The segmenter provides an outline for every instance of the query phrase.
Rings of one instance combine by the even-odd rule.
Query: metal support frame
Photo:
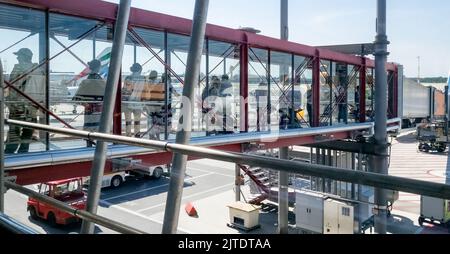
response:
[[[187,63],[185,82],[183,89],[183,100],[188,100],[183,102],[181,110],[182,114],[179,120],[178,132],[176,139],[176,144],[188,144],[191,136],[192,126],[192,121],[191,114],[194,109],[194,87],[198,84],[200,71],[200,66],[203,49],[208,9],[209,4],[209,0],[196,0],[195,5],[192,27],[192,34]],[[173,234],[177,232],[179,213],[181,203],[181,199],[183,191],[183,186],[188,156],[178,153],[173,155],[171,176],[169,186],[166,203],[162,233],[165,234]]]
[[[45,13],[45,36],[46,34],[45,43],[45,56],[47,60],[50,56],[50,15],[48,9]],[[45,99],[45,107],[50,110],[50,65],[49,63],[45,65],[45,80],[46,84]],[[50,151],[50,137],[49,133],[45,133],[45,141],[46,151]],[[45,122],[46,124],[50,124],[50,115],[47,111],[45,114]]]
[[[278,233],[283,234],[288,234],[288,214],[289,210],[288,197],[288,186],[289,174],[286,172],[282,172],[280,171],[278,175],[279,180],[278,183],[278,205],[279,203],[278,212]],[[280,32],[281,40],[288,41],[288,0],[281,0],[280,13]],[[279,150],[279,158],[285,160],[289,160],[289,147],[281,147]],[[287,66],[282,66],[281,69],[284,75]],[[293,55],[291,58],[291,67],[293,64]],[[281,88],[282,96],[284,96],[283,88]],[[293,75],[294,71],[293,67],[291,76]],[[293,79],[291,78],[291,84],[293,84]],[[269,95],[271,91],[269,88]],[[268,76],[271,76],[270,72]],[[268,117],[270,118],[270,113]],[[285,80],[282,82],[285,83]],[[293,103],[293,100],[290,102]],[[270,71],[270,64],[269,69]]]
[[[386,130],[387,118],[387,81],[386,66],[388,53],[387,46],[389,43],[386,33],[386,0],[377,0],[377,33],[375,41],[375,75],[376,79],[375,100],[376,104],[375,113],[375,144],[382,147],[387,145],[387,134]],[[378,187],[375,190],[376,215],[375,213],[375,231],[380,234],[386,234],[387,228],[387,194],[385,190]],[[372,156],[371,161],[371,170],[379,174],[388,175],[388,156]],[[387,154],[387,147],[381,150],[381,154]]]
[[[206,158],[210,159],[266,168],[297,174],[301,174],[316,177],[323,177],[335,180],[353,183],[416,194],[445,199],[450,199],[450,185],[435,183],[407,178],[386,175],[367,172],[361,172],[327,166],[294,161],[289,161],[268,157],[238,153],[227,152],[206,148],[189,145],[176,144],[163,141],[149,140],[106,134],[102,133],[68,129],[14,120],[4,120],[8,124],[16,125],[71,136],[128,145],[135,146],[158,149],[173,153],[181,153],[189,156]],[[335,128],[347,128],[345,127],[332,127]]]
[[[278,196],[278,205],[279,203],[278,212],[278,233],[283,234],[288,234],[288,215],[289,211],[288,196],[288,187],[289,173],[280,171],[279,174],[278,189],[279,187]],[[279,158],[283,160],[289,160],[289,147],[283,147],[279,149]]]
[[[118,83],[120,74],[122,59],[131,6],[131,0],[121,0],[118,6],[118,14],[114,34],[114,39],[111,54],[111,58],[105,92],[103,108],[101,116],[99,131],[102,133],[109,133],[111,130],[111,122],[112,122]],[[100,197],[101,185],[106,159],[107,143],[101,140],[96,146],[93,164],[91,170],[90,185],[88,191],[88,198],[86,206],[86,211],[96,214]],[[83,221],[81,233],[88,234],[94,233],[94,223],[86,221]]]
[[[366,59],[362,57],[362,66],[360,69],[360,83],[359,88],[360,86],[359,93],[359,121],[361,122],[365,122],[366,120],[366,82],[367,82],[366,78],[367,74]]]
[[[316,127],[320,126],[320,74],[320,62],[321,64],[320,55],[320,51],[316,50],[315,58],[313,64],[313,82],[312,86],[313,92],[312,90],[313,96],[313,126]]]
[[[235,200],[236,202],[241,200],[241,185],[242,181],[241,174],[241,165],[237,164],[235,164]],[[243,153],[245,152],[244,145],[241,145],[241,152]]]
[[[5,183],[5,167],[4,163],[5,159],[4,144],[4,133],[5,135],[4,128],[4,113],[5,109],[4,98],[4,87],[3,85],[4,81],[3,72],[3,68],[1,58],[0,61],[0,212],[4,213],[4,194],[6,191],[4,183]]]

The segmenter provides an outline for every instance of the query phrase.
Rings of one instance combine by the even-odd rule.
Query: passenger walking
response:
[[[143,94],[142,99],[146,104],[145,109],[147,116],[147,126],[149,135],[149,139],[160,140],[163,131],[164,119],[163,108],[163,103],[165,99],[165,84],[159,83],[157,81],[158,76],[158,72],[154,71],[151,71],[145,86]]]
[[[104,95],[105,92],[106,82],[99,74],[101,66],[101,62],[95,59],[88,63],[90,73],[86,79],[82,81],[73,99],[77,101],[81,101],[81,103],[84,107],[84,121],[83,128],[84,130],[93,132],[98,131],[102,112],[102,108]],[[88,140],[87,144],[88,148],[93,146],[93,142]]]
[[[143,110],[143,104],[141,100],[145,84],[145,77],[141,75],[142,71],[142,66],[138,63],[136,63],[131,66],[130,70],[132,73],[131,75],[125,78],[125,82],[124,87],[122,93],[122,98],[124,102],[123,110],[125,115],[126,127],[126,136],[131,136],[133,135],[138,136],[141,130],[141,118]],[[134,134],[132,134],[132,128],[134,122]]]
[[[22,76],[39,65],[32,62],[33,52],[27,48],[21,48],[20,50],[14,53],[17,57],[18,63],[14,67],[10,75],[10,82],[15,81],[12,86],[27,94],[41,104],[44,99],[45,83],[43,83],[45,77],[42,69],[38,68],[32,72],[24,76]],[[9,109],[9,119],[37,123],[38,112],[37,108],[30,103],[32,102],[27,102],[25,98],[11,88],[7,88],[5,92],[6,105]],[[32,140],[34,130],[18,126],[10,126],[7,136],[5,151],[6,154],[21,153],[25,153],[29,151],[29,147]],[[19,80],[14,81],[19,78]]]

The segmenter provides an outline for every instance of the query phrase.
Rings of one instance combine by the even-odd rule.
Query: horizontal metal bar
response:
[[[402,119],[400,118],[395,118],[391,119],[388,119],[387,122],[388,126],[390,124],[398,123],[401,123],[402,121]]]
[[[269,142],[283,139],[287,140],[293,138],[297,138],[311,136],[329,135],[337,132],[354,131],[366,131],[369,135],[373,129],[373,123],[364,123],[360,124],[354,124],[338,127],[326,127],[290,130],[285,130],[278,132],[243,133],[209,137],[204,137],[192,138],[190,142],[191,145],[206,147],[258,142]],[[33,153],[17,154],[5,157],[5,168],[8,170],[21,169],[42,166],[46,166],[62,164],[74,162],[92,161],[95,149],[86,147],[73,149],[46,151]],[[108,156],[111,158],[117,158],[130,155],[147,154],[159,151],[164,150],[164,146],[159,146],[162,148],[154,150],[157,147],[147,148],[111,145],[108,150]],[[8,120],[8,123],[14,124],[14,120]],[[76,135],[78,137],[85,138],[85,135],[80,136]],[[174,143],[173,139],[167,143]],[[48,131],[54,127],[49,127]],[[85,133],[83,130],[79,132]],[[70,132],[73,136],[74,132]],[[77,130],[70,130],[77,132]]]
[[[12,120],[5,120],[9,124],[13,124],[45,131],[72,135],[91,139],[130,145],[156,148],[192,156],[200,156],[200,157],[246,165],[263,167],[286,172],[326,178],[341,181],[375,187],[406,192],[433,197],[446,199],[450,199],[450,186],[448,185],[398,177],[365,172],[355,171],[327,166],[300,162],[282,160],[278,159],[246,154],[226,152],[189,145],[171,144],[167,142],[149,140],[98,133],[57,128],[44,125]]]
[[[42,202],[44,202],[73,215],[81,218],[82,219],[87,220],[106,227],[120,233],[129,234],[145,234],[145,232],[135,229],[121,223],[111,220],[107,218],[89,213],[83,210],[76,209],[65,203],[52,198],[35,192],[29,189],[11,182],[5,182],[5,186],[16,191],[25,195],[36,199]]]
[[[368,155],[376,155],[376,150],[373,144],[369,143],[364,143],[345,141],[334,141],[332,142],[328,142],[317,144],[305,145],[303,146],[322,149],[326,149],[340,151],[356,153],[360,153]]]
[[[40,233],[33,229],[10,217],[3,213],[0,213],[0,227],[5,229],[14,234],[38,234]]]

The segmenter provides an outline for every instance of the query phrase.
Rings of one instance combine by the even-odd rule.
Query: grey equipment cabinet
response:
[[[323,227],[324,201],[327,197],[327,196],[317,193],[301,191],[296,191],[296,203],[295,207],[296,221],[296,226],[300,231],[300,233],[304,233],[323,234]]]

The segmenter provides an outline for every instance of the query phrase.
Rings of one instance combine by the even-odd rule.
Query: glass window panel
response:
[[[183,80],[185,79],[186,63],[189,50],[190,37],[181,35],[172,34],[168,34],[168,49],[170,52],[170,59],[168,60],[172,69]],[[195,85],[194,96],[194,101],[189,103],[194,104],[194,110],[192,113],[192,137],[205,136],[206,134],[206,125],[202,118],[202,97],[201,95],[206,86],[206,82],[203,78],[206,72],[206,50],[204,50],[201,63],[199,84]],[[180,116],[181,97],[183,86],[179,80],[171,76],[171,83],[173,88],[170,102],[173,114],[171,126],[169,126],[169,138],[175,138],[176,133],[178,126],[178,120]]]
[[[321,61],[320,74],[320,126],[326,126],[331,124],[332,110],[332,92],[331,88],[332,84],[332,74],[331,61]]]
[[[165,68],[158,58],[165,60],[164,39],[164,33],[145,29],[133,28],[136,33],[145,43],[141,44],[129,31],[128,33],[122,63],[122,134],[128,136],[134,136],[147,139],[162,140],[166,139],[166,121],[170,121],[170,110],[166,110],[165,104],[166,94]]]
[[[375,91],[374,93],[375,85],[374,87],[375,82],[374,77],[374,70],[371,68],[367,68],[366,73],[366,121],[370,121],[368,122],[374,121],[374,99]]]
[[[271,97],[270,95],[271,107],[271,130],[288,129],[290,125],[292,112],[293,108],[292,93],[293,83],[291,82],[292,78],[292,55],[290,54],[278,52],[271,52],[270,64],[270,89]]]
[[[224,134],[239,132],[240,120],[240,58],[238,45],[210,40],[208,46],[208,51],[209,55],[208,62],[208,87],[202,92],[203,108],[203,119],[206,125],[207,131],[207,135]]]
[[[348,68],[348,75],[347,100],[348,106],[347,110],[348,114],[348,122],[351,123],[358,122],[359,120],[359,84],[358,86],[359,80],[359,70],[360,70],[358,66],[349,65]]]
[[[261,131],[268,131],[269,129],[268,122],[269,124],[268,111],[268,105],[269,107],[268,98],[269,98],[268,91],[268,51],[266,50],[254,48],[249,48],[248,85],[248,90],[249,94],[248,101],[248,112],[249,130],[250,132]]]
[[[46,106],[46,70],[44,61],[47,57],[46,52],[46,40],[45,13],[31,9],[15,7],[7,5],[0,4],[0,32],[1,36],[0,45],[0,58],[2,62],[4,70],[5,80],[10,82],[16,90],[9,88],[5,89],[5,116],[10,119],[41,123],[46,124],[46,113],[36,108],[36,103]],[[41,151],[46,149],[46,133],[24,128],[17,126],[11,126],[5,125],[6,142],[5,145],[5,153],[9,154]],[[33,99],[34,103],[24,97],[20,92],[25,93]],[[40,63],[43,63],[42,67],[38,67]]]
[[[291,111],[292,117],[291,126],[294,128],[302,127],[300,128],[308,128],[312,126],[312,118],[313,114],[312,111],[313,107],[312,78],[312,63],[311,59],[299,56],[294,56],[294,71],[295,69],[294,78],[295,76],[294,85],[294,92],[293,97],[294,105],[292,113]]]
[[[64,50],[67,50],[50,62],[50,91],[54,91],[49,98],[52,111],[58,115],[74,128],[83,130],[98,131],[103,104],[103,100],[110,60],[112,33],[112,26],[103,26],[95,31],[89,32],[100,23],[97,21],[51,13],[49,17],[50,41],[50,53],[52,57]],[[63,149],[80,147],[93,146],[93,142],[57,134],[50,135],[51,149]],[[51,126],[64,127],[62,123],[51,118]]]

